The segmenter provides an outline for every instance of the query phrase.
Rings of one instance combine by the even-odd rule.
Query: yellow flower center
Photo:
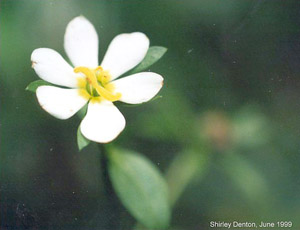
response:
[[[78,82],[79,94],[85,98],[89,99],[93,102],[102,101],[100,100],[105,99],[113,102],[118,100],[122,97],[120,93],[113,94],[114,89],[114,85],[110,82],[111,77],[108,71],[102,70],[104,69],[100,66],[99,65],[96,69],[92,69],[85,67],[78,67],[74,68],[74,72],[77,73],[81,73],[85,75],[86,76],[82,78],[78,78]]]

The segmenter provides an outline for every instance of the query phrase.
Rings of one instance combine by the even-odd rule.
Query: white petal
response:
[[[101,65],[104,69],[109,71],[112,77],[112,80],[116,78],[134,67],[142,61],[146,54],[149,47],[149,40],[144,33],[137,32],[127,34],[121,34],[115,37],[110,44]]]
[[[75,67],[82,66],[94,68],[98,67],[98,36],[96,31],[93,25],[83,16],[79,16],[70,21],[67,26],[64,38],[64,47],[67,54],[69,58]]]
[[[77,78],[81,75],[74,73],[73,69],[63,58],[59,53],[54,50],[47,48],[40,48],[34,50],[31,56],[32,66],[37,74],[40,78],[51,83],[63,86],[70,87],[77,87]]]
[[[87,114],[80,124],[82,134],[88,139],[97,142],[102,143],[106,143],[111,141],[117,137],[125,127],[125,119],[119,110],[114,106],[112,102],[107,101],[103,101],[99,103],[95,102],[96,103],[90,102],[88,108]]]
[[[42,108],[49,113],[55,117],[59,119],[67,119],[71,117],[87,103],[87,99],[86,99],[79,95],[77,89],[65,89],[52,86],[41,86],[37,88],[36,94],[38,101]]]
[[[131,104],[137,104],[149,101],[151,99],[157,94],[163,85],[163,77],[158,74],[150,72],[144,72],[135,74],[113,81],[114,86],[115,88],[115,92],[118,92],[122,94],[120,101],[125,102]]]

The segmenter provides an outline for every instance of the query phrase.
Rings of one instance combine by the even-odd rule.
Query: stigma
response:
[[[77,83],[79,90],[79,94],[84,97],[91,100],[92,102],[95,101],[100,101],[103,99],[114,102],[118,100],[122,97],[120,93],[113,94],[114,89],[114,85],[110,82],[111,77],[108,71],[102,70],[104,69],[100,66],[94,69],[92,69],[85,67],[80,67],[82,66],[74,68],[74,72],[77,73],[81,73],[85,75],[85,77],[81,78],[78,79],[78,83]]]

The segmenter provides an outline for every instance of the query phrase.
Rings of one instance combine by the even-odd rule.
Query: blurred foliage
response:
[[[25,90],[27,85],[38,78],[30,66],[30,55],[35,48],[44,47],[55,49],[66,58],[63,48],[63,36],[66,25],[73,18],[82,14],[94,24],[99,35],[100,45],[99,57],[101,61],[111,39],[119,33],[139,31],[144,32],[150,38],[151,46],[161,46],[169,48],[167,54],[149,69],[164,76],[163,98],[134,108],[120,107],[127,120],[126,129],[114,143],[145,155],[165,174],[168,181],[173,212],[170,229],[209,229],[209,220],[271,221],[292,220],[295,229],[300,228],[299,168],[300,156],[300,102],[300,39],[299,0],[254,1],[222,0],[168,0],[162,1],[118,0],[114,1],[46,0],[0,0],[0,55],[1,155],[0,159],[1,179],[1,229],[106,229],[113,222],[118,221],[119,229],[131,229],[136,222],[120,204],[112,210],[111,205],[105,198],[100,167],[100,152],[94,143],[79,152],[77,148],[77,130],[80,120],[77,116],[65,121],[56,120],[40,108],[33,94]]]

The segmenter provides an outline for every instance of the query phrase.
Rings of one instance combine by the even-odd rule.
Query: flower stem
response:
[[[102,176],[106,199],[106,207],[105,207],[107,215],[107,221],[105,227],[105,229],[111,229],[116,230],[120,229],[120,204],[112,186],[112,184],[109,176],[108,167],[108,155],[109,153],[107,148],[103,145],[99,145],[99,146],[101,153],[101,162]]]

